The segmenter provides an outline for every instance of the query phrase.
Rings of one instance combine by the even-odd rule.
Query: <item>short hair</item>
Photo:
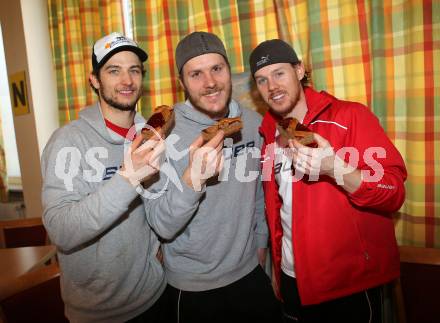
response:
[[[310,86],[311,86],[312,81],[311,80],[311,71],[306,69],[305,68],[305,72],[302,79],[301,78],[300,82],[303,87]],[[296,68],[294,67],[302,63],[301,61],[297,63],[291,63],[292,67]]]

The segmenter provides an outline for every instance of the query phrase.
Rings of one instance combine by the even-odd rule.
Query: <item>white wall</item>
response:
[[[36,126],[38,143],[40,156],[47,142],[51,135],[59,126],[56,89],[56,81],[55,72],[52,62],[52,57],[48,24],[47,0],[21,0],[21,6],[27,55],[30,81],[30,85],[33,101],[34,115]]]
[[[3,42],[5,53],[7,73],[11,75],[21,71],[26,71],[28,100],[30,113],[22,116],[13,116],[22,182],[24,199],[27,217],[37,217],[42,215],[41,191],[42,181],[40,167],[40,156],[43,148],[52,132],[58,127],[58,115],[56,97],[56,84],[51,59],[46,0],[24,0],[18,1],[0,0],[0,20],[3,32]]]
[[[9,93],[9,88],[8,77],[4,53],[2,32],[0,24],[0,108],[2,127],[3,149],[4,147],[5,152],[7,171],[8,177],[14,177],[18,178],[21,177],[20,167],[19,163],[16,140],[13,118],[11,103]]]

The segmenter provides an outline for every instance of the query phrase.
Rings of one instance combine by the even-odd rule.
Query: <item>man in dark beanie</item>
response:
[[[157,232],[166,242],[162,244],[164,263],[169,284],[165,293],[170,303],[169,308],[176,322],[279,322],[281,318],[281,308],[272,290],[269,278],[259,264],[264,264],[268,235],[264,212],[264,196],[259,178],[261,138],[257,129],[261,122],[261,115],[245,108],[231,98],[231,72],[225,48],[222,42],[216,35],[205,32],[194,32],[182,39],[176,49],[176,64],[180,75],[179,80],[186,93],[187,101],[174,105],[175,125],[169,137],[179,139],[173,144],[177,151],[189,153],[182,158],[169,157],[171,165],[183,179],[182,191],[149,202],[150,217],[155,219],[155,227],[159,228]],[[219,155],[223,158],[216,172],[203,176],[193,168],[190,176],[186,170],[193,157],[192,151],[197,148],[213,152],[214,162]],[[208,142],[204,142],[200,132],[224,118],[239,118],[242,122],[242,129],[226,139],[222,130]],[[191,210],[192,216],[180,230],[169,230],[177,221],[175,214],[183,208]],[[164,180],[162,175],[157,188],[161,188]],[[175,189],[173,185],[169,185],[167,193]]]
[[[340,100],[325,92],[318,92],[307,86],[306,73],[304,66],[291,46],[282,40],[274,39],[259,44],[250,55],[250,68],[260,94],[269,107],[269,111],[265,114],[260,130],[264,138],[262,153],[263,166],[263,185],[265,193],[266,213],[271,240],[275,292],[283,300],[286,322],[381,322],[381,286],[399,276],[399,257],[391,214],[400,208],[405,198],[404,181],[406,177],[406,169],[400,154],[385,134],[376,117],[362,104]],[[302,145],[293,132],[289,138],[278,124],[282,119],[294,118],[312,131],[314,143],[309,147]]]

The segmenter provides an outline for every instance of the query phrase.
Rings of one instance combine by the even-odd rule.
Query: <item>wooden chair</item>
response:
[[[0,299],[1,319],[6,323],[24,322],[43,323],[47,323],[54,322],[59,323],[68,322],[64,315],[64,304],[61,298],[59,276],[59,268],[57,262],[48,266],[45,266],[25,274],[8,283],[0,288]]]
[[[401,275],[400,279],[395,282],[394,287],[395,302],[397,310],[397,320],[401,323],[423,323],[438,322],[440,317],[440,305],[438,293],[440,289],[440,249],[415,247],[409,246],[400,246]]]
[[[43,245],[47,244],[47,234],[42,222],[41,216],[36,218],[28,218],[0,221],[0,248],[9,248],[31,246]]]

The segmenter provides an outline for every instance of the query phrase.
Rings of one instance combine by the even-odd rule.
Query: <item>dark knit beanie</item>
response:
[[[294,49],[288,44],[282,40],[278,39],[271,39],[273,40],[268,40],[261,43],[254,49],[250,55],[249,60],[250,67],[252,76],[260,69],[266,66],[278,63],[291,63],[295,64],[300,62]]]

